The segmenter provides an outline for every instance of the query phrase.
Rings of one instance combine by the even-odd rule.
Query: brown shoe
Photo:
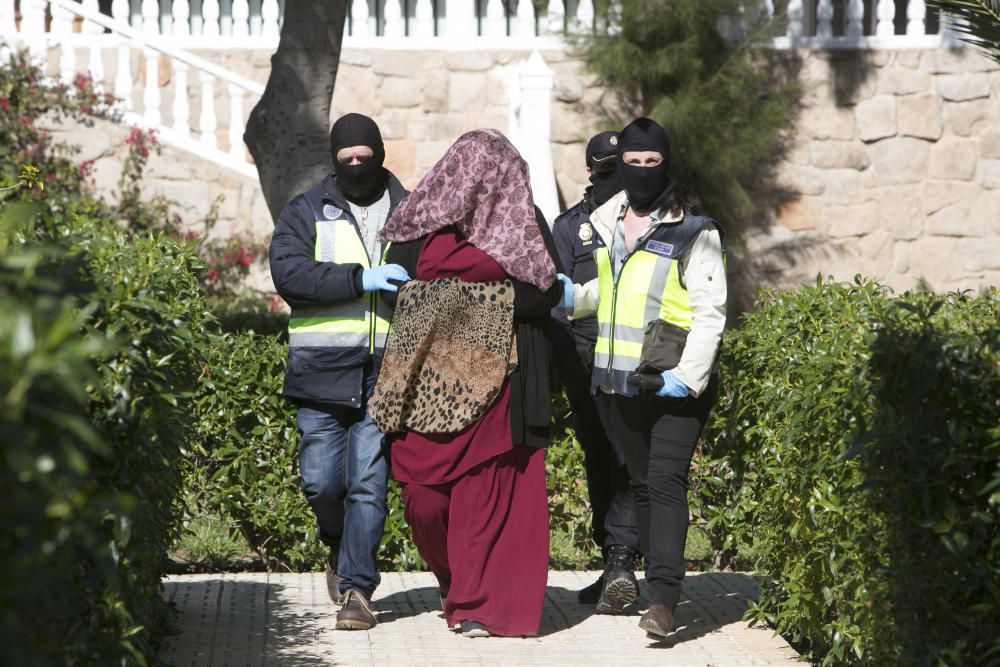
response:
[[[648,637],[655,639],[662,639],[668,637],[673,630],[673,620],[672,613],[665,605],[657,603],[653,603],[639,621],[639,627],[646,630]]]
[[[376,621],[371,604],[365,595],[356,589],[351,588],[345,595],[343,606],[337,613],[336,630],[368,630],[376,625]]]
[[[343,580],[336,572],[336,561],[329,558],[327,560],[325,578],[326,576],[326,584],[329,596],[334,605],[341,606],[344,604],[345,594],[341,592],[339,588],[340,584]]]

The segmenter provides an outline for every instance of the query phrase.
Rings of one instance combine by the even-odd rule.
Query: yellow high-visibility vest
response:
[[[289,345],[295,347],[366,348],[371,352],[384,348],[389,328],[389,315],[385,306],[381,304],[377,291],[362,295],[359,299],[334,305],[293,308],[289,322]],[[336,220],[316,220],[315,260],[320,262],[357,263],[366,269],[371,267],[367,252],[353,223],[346,216]],[[390,244],[386,245],[378,264],[383,264]]]
[[[599,298],[597,315],[598,327],[592,383],[593,391],[603,385],[618,394],[637,395],[637,390],[626,382],[639,365],[645,331],[650,322],[660,318],[686,330],[691,328],[692,316],[690,294],[682,282],[681,262],[698,234],[709,225],[716,225],[711,219],[688,215],[679,223],[662,225],[640,240],[636,248],[626,259],[616,277],[613,272],[610,249],[603,245],[594,249],[594,256],[598,272]]]

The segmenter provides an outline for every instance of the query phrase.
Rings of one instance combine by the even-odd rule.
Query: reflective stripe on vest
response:
[[[289,322],[289,344],[293,347],[369,348],[369,351],[384,348],[389,328],[386,309],[375,291],[353,301],[330,305],[301,308],[293,308]],[[364,268],[370,268],[369,258],[354,225],[346,217],[336,220],[316,220],[316,238],[314,257],[318,262],[351,263],[359,264]],[[386,244],[380,263],[383,263],[390,244]]]
[[[692,317],[689,292],[681,285],[678,264],[680,258],[674,259],[641,249],[628,256],[616,279],[613,274],[609,249],[602,246],[594,250],[599,282],[598,326],[593,381],[594,390],[602,384],[610,384],[615,393],[635,395],[637,391],[627,384],[627,379],[636,369],[640,359],[644,334],[648,323],[656,319],[663,319],[685,329],[690,329]]]

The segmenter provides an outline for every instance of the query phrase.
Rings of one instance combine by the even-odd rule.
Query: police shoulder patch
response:
[[[645,249],[652,253],[666,257],[672,257],[674,250],[674,245],[669,243],[652,240],[646,244]]]
[[[343,210],[335,206],[329,204],[325,204],[323,208],[323,213],[324,217],[328,220],[335,220],[341,217]]]

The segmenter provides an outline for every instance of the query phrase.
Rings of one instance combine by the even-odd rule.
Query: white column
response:
[[[803,38],[804,24],[804,11],[803,0],[790,0],[787,11],[789,21],[787,31],[787,36],[793,41]]]
[[[535,12],[532,0],[518,0],[517,4],[516,23],[516,29],[512,31],[518,37],[523,38],[527,38],[536,36],[536,31]]]
[[[51,33],[59,44],[60,57],[59,62],[60,79],[67,84],[72,84],[76,67],[75,51],[70,42],[73,16],[70,12],[58,5],[53,5],[51,9],[52,13],[51,19]],[[72,94],[72,87],[69,92]]]
[[[832,21],[834,10],[832,0],[820,0],[817,9],[817,17],[818,21],[817,30],[817,37],[827,39],[833,37]]]
[[[145,45],[143,52],[145,63],[145,80],[143,90],[143,110],[145,120],[149,127],[156,128],[161,124],[162,119],[160,107],[161,99],[159,84],[159,52]],[[156,0],[143,0],[142,8],[143,34],[154,37],[159,32],[159,8]]]
[[[405,23],[400,4],[400,0],[385,0],[384,23],[383,36],[389,38],[400,38],[405,36]]]
[[[760,17],[762,22],[766,22],[772,19],[774,15],[774,5],[773,0],[764,0],[761,4],[761,10]]]
[[[417,0],[415,11],[415,30],[411,32],[411,35],[425,38],[434,36],[434,8],[431,0]]]
[[[488,0],[483,35],[491,37],[505,37],[507,33],[505,12],[502,0]]]
[[[363,37],[370,35],[369,26],[369,8],[367,0],[353,0],[350,13],[351,19],[351,35],[354,37]]]
[[[926,6],[924,0],[910,0],[907,7],[907,20],[908,18],[906,33],[908,35],[924,35],[926,32],[925,18],[926,14]]]
[[[621,23],[623,15],[621,0],[611,0],[608,10],[607,19],[607,33],[610,35],[616,35],[620,33],[621,29]]]
[[[220,25],[219,21],[220,15],[220,9],[218,0],[203,0],[202,4],[203,34],[207,36],[220,36]]]
[[[14,0],[0,0],[0,37],[3,37],[5,42],[12,43],[17,31],[16,26]]]
[[[576,16],[570,24],[575,32],[588,33],[592,32],[594,21],[594,8],[592,0],[580,0],[577,6]]]
[[[529,165],[532,191],[535,203],[542,211],[550,225],[559,212],[558,196],[550,144],[551,126],[551,91],[553,87],[553,73],[537,50],[528,59],[518,64],[517,70],[519,93],[518,97],[519,107],[516,114],[518,126],[512,134],[518,140],[515,144]]]
[[[132,110],[132,81],[130,47],[130,42],[128,38],[118,34],[117,39],[118,40],[114,93],[116,97],[120,99],[120,103],[125,111]],[[130,12],[128,0],[112,0],[112,17],[117,21],[127,24]]]
[[[200,135],[200,141],[203,145],[213,148],[217,148],[217,139],[216,135],[217,123],[215,110],[214,87],[214,77],[203,70],[199,70],[199,76],[201,87],[201,111],[199,119]]]
[[[847,28],[846,33],[847,37],[854,39],[861,38],[864,34],[864,4],[863,0],[850,0],[847,7]]]
[[[546,34],[555,35],[559,35],[563,33],[564,29],[564,24],[565,8],[562,0],[549,0],[547,7],[545,24]]]
[[[173,0],[172,5],[172,30],[175,35],[185,36],[190,34],[190,4],[189,0]]]
[[[896,11],[895,0],[878,0],[877,9],[877,21],[876,35],[881,37],[884,36],[891,36],[895,35],[895,15]]]
[[[174,94],[172,110],[173,128],[180,136],[186,137],[190,136],[189,114],[190,116],[188,81],[188,65],[180,60],[171,60],[173,76],[173,90]]]
[[[233,84],[229,84],[228,88],[230,100],[230,116],[228,136],[229,138],[229,154],[235,159],[241,162],[245,161],[245,152],[243,138],[244,131],[243,110],[243,96],[244,92],[243,88]]]
[[[478,34],[474,0],[446,0],[446,33],[451,41],[469,41],[475,38]]]
[[[265,38],[276,39],[279,37],[279,27],[278,23],[279,13],[279,8],[277,0],[263,0],[261,12],[262,16],[262,34]]]
[[[249,36],[249,5],[248,0],[233,0],[231,8],[233,26],[232,31],[233,36],[244,37]]]

